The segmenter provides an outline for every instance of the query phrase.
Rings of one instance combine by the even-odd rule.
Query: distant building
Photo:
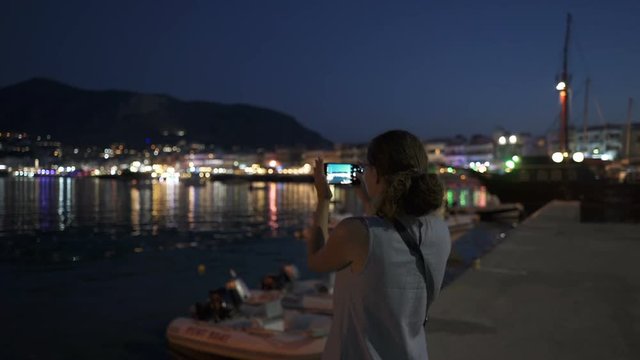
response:
[[[447,139],[431,139],[423,141],[423,145],[428,156],[428,161],[433,164],[438,164],[442,165],[446,164],[445,149],[449,140]]]
[[[483,135],[473,135],[465,147],[465,151],[467,158],[467,164],[474,163],[490,163],[490,164],[495,162],[494,149],[495,145],[493,139],[487,136]]]
[[[30,156],[34,149],[33,144],[27,133],[11,131],[4,131],[0,130],[0,157],[12,157],[16,161],[21,162],[17,159]]]
[[[549,156],[548,149],[547,138],[544,136],[531,136],[527,137],[524,137],[524,141],[522,149],[522,156]]]
[[[350,144],[346,145],[342,145],[337,145],[336,148],[339,152],[340,162],[351,163],[359,164],[366,161],[368,145],[356,145]]]
[[[622,140],[623,146],[622,158],[628,158],[633,163],[640,163],[640,123],[632,123],[631,126],[630,132],[627,132],[627,125],[624,126],[624,136]],[[627,148],[627,138],[629,141],[629,145]]]
[[[587,158],[592,158],[606,160],[613,160],[617,159],[622,155],[624,130],[622,125],[616,124],[606,124],[602,125],[590,126],[586,128],[586,133],[577,129],[571,137],[573,145],[571,150],[583,152]]]
[[[507,161],[514,156],[523,156],[524,154],[525,145],[530,141],[531,137],[529,133],[521,133],[509,132],[503,129],[499,129],[493,132],[493,140],[495,144],[495,157],[496,161],[501,162]]]
[[[359,164],[366,160],[367,149],[367,145],[339,144],[335,144],[333,150],[319,150],[305,151],[301,156],[301,164],[309,164],[313,166],[316,158],[322,157],[325,163],[332,162],[339,162]]]
[[[446,145],[444,151],[445,164],[450,166],[459,167],[467,167],[469,163],[467,159],[466,150],[467,138],[461,135],[457,135],[457,136],[449,140]]]
[[[195,167],[209,167],[214,168],[223,166],[225,159],[217,158],[214,153],[199,153],[197,154],[189,154],[184,157],[184,161],[186,165],[183,165],[184,168]],[[255,161],[255,159],[250,159],[248,166],[252,165]],[[231,165],[233,162],[238,160],[229,159],[226,161],[231,161]]]
[[[619,159],[623,155],[623,151],[625,135],[625,126],[613,123],[608,123],[601,125],[594,125],[587,127],[586,132],[583,128],[569,127],[569,148],[571,152],[583,152],[586,158],[601,159],[606,161]],[[556,151],[560,148],[558,142],[559,134],[554,131],[547,134],[548,150],[549,155]]]
[[[467,168],[472,165],[469,164],[478,162],[482,164],[494,162],[494,144],[490,137],[483,135],[474,135],[469,139],[461,135],[455,137],[446,139],[433,139],[423,142],[424,147],[431,163],[456,167]]]

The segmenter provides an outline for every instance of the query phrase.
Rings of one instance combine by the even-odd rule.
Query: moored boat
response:
[[[210,292],[210,301],[206,304],[196,306],[195,318],[179,317],[173,320],[167,328],[166,337],[171,346],[197,353],[240,359],[315,359],[321,356],[331,324],[330,316],[282,308],[281,297],[282,292],[275,290],[254,291],[249,292],[244,282],[237,278],[229,281],[225,288]]]
[[[188,349],[203,354],[208,354],[239,359],[315,359],[320,357],[324,349],[327,335],[330,327],[331,317],[322,315],[310,314],[291,310],[283,312],[282,316],[273,319],[241,318],[216,323],[209,321],[204,321],[183,317],[176,318],[169,324],[166,334],[168,340],[171,345]]]

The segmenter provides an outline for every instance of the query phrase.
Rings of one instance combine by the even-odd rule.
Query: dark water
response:
[[[250,285],[257,286],[262,275],[276,271],[283,263],[295,263],[304,277],[316,276],[307,270],[304,262],[306,245],[294,235],[308,223],[315,204],[315,193],[311,184],[277,183],[255,184],[250,191],[247,183],[209,183],[203,187],[188,187],[182,184],[158,183],[146,188],[137,188],[119,180],[38,178],[34,179],[0,178],[0,319],[1,359],[169,359],[164,335],[165,327],[173,317],[185,314],[188,305],[205,298],[207,290],[220,286],[228,277],[228,270],[233,267]],[[482,223],[455,243],[445,281],[450,282],[476,258],[493,247],[512,224]],[[480,205],[486,202],[487,192],[478,187],[461,184],[451,187],[447,198],[450,203]],[[335,189],[333,210],[360,213],[361,208],[350,189]]]

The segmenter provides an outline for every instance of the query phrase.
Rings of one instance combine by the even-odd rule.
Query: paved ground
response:
[[[468,271],[444,290],[431,309],[428,340],[430,360],[483,359],[640,359],[640,224],[595,224],[579,223],[579,203],[553,201],[537,212],[509,234],[503,243],[482,259],[476,268]]]

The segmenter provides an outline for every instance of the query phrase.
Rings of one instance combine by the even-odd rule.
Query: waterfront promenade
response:
[[[640,224],[613,224],[579,223],[580,207],[578,202],[552,201],[508,234],[505,241],[444,290],[430,311],[430,321],[428,325],[430,358],[451,360],[516,359],[640,359]]]

